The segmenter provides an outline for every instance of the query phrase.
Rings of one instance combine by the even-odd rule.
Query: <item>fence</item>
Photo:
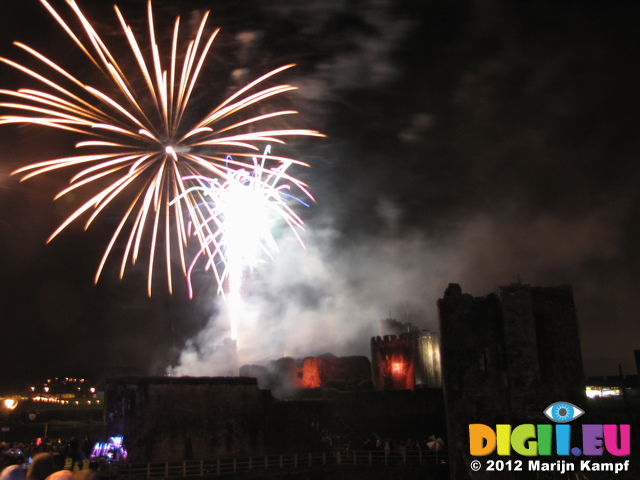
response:
[[[442,451],[423,451],[399,452],[373,451],[368,450],[328,453],[288,454],[186,461],[141,463],[123,463],[106,465],[101,472],[104,478],[168,479],[172,478],[205,477],[234,474],[244,472],[263,470],[312,468],[326,466],[333,466],[337,467],[353,465],[361,466],[436,465],[446,463],[447,455]]]

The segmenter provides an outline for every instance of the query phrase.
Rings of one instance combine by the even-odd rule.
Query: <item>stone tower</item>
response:
[[[441,333],[440,337],[444,391],[449,442],[451,478],[491,478],[490,472],[471,472],[469,466],[471,459],[469,448],[469,424],[480,423],[488,425],[548,422],[542,413],[545,407],[556,401],[567,401],[583,406],[585,399],[584,377],[577,319],[571,287],[563,286],[546,288],[517,284],[497,288],[495,292],[485,297],[474,297],[463,293],[459,285],[451,283],[438,303]],[[516,472],[501,472],[501,478],[511,478]]]
[[[389,390],[425,388],[441,388],[440,349],[438,335],[427,330],[421,330],[408,323],[402,323],[392,319],[385,319],[380,322],[381,336],[371,338],[372,379],[375,388],[381,390]]]

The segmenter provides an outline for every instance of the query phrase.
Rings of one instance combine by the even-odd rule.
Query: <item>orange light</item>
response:
[[[400,374],[403,372],[404,368],[404,364],[401,362],[394,362],[392,365],[392,373],[395,374]]]

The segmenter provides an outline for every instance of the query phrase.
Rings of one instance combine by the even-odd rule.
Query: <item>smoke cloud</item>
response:
[[[369,355],[369,337],[379,335],[379,320],[391,316],[435,331],[437,327],[434,308],[436,298],[428,293],[439,291],[450,263],[447,254],[416,232],[407,238],[381,237],[357,240],[346,247],[338,248],[339,233],[330,227],[314,228],[310,226],[304,237],[305,249],[290,235],[280,240],[280,253],[247,277],[240,320],[238,347],[240,363],[249,363],[288,355],[297,356],[318,355],[329,352],[338,355]],[[230,367],[220,361],[222,340],[228,335],[228,309],[222,298],[217,298],[218,309],[205,329],[191,340],[181,355],[179,365],[171,369],[171,373],[193,375],[225,373]]]

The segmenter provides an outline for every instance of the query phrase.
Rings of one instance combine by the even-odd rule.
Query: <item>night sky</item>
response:
[[[377,321],[388,316],[437,330],[437,302],[450,282],[460,284],[465,292],[484,297],[498,286],[518,281],[541,286],[572,284],[578,312],[586,373],[596,375],[634,374],[633,349],[640,348],[638,317],[640,310],[640,159],[638,67],[640,4],[632,1],[602,2],[377,0],[157,1],[153,3],[158,22],[211,10],[210,27],[222,27],[196,94],[198,104],[215,106],[234,89],[233,73],[251,80],[278,66],[294,62],[298,65],[281,79],[300,88],[286,99],[300,112],[292,121],[296,127],[321,130],[327,138],[292,140],[289,152],[312,165],[295,173],[309,184],[318,203],[299,212],[306,222],[305,250],[283,237],[281,254],[257,270],[247,283],[243,359],[253,361],[284,354],[367,354],[369,336],[378,334]],[[0,375],[4,380],[85,374],[97,379],[109,374],[174,372],[198,375],[221,373],[215,347],[226,333],[211,279],[202,273],[191,301],[182,282],[171,297],[158,287],[150,300],[146,294],[145,265],[132,266],[121,282],[112,264],[96,287],[92,280],[104,247],[120,217],[113,210],[85,233],[79,224],[46,245],[47,236],[77,207],[79,198],[52,199],[72,177],[65,171],[22,182],[10,173],[19,166],[71,153],[78,136],[29,126],[0,125],[0,320],[2,343]],[[101,81],[38,1],[26,0],[4,4],[0,24],[0,56],[22,61],[26,57],[10,43],[17,39],[38,49],[91,83]],[[86,2],[88,17],[115,52],[122,41],[110,2]],[[146,1],[119,1],[125,17],[142,37],[145,31]],[[0,88],[16,89],[30,82],[6,65],[0,65]],[[67,20],[73,17],[63,1],[51,2]]]

